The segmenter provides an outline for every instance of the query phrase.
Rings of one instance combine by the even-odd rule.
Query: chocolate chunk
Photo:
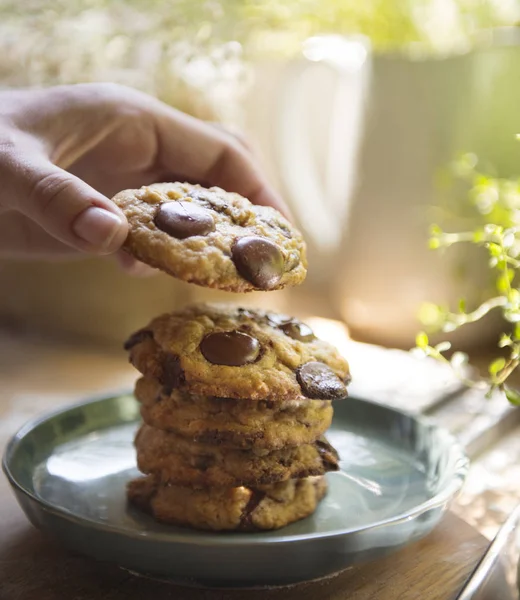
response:
[[[278,313],[266,313],[266,318],[269,324],[274,327],[279,327],[279,326],[290,322],[294,320],[293,318],[287,315],[282,314]]]
[[[139,343],[149,338],[153,337],[152,331],[144,329],[141,329],[131,335],[128,339],[124,344],[124,349],[129,350]]]
[[[200,345],[201,352],[208,361],[214,364],[232,366],[241,366],[253,362],[258,358],[260,351],[260,345],[257,339],[247,334],[237,331],[211,333],[203,339]]]
[[[285,270],[285,266],[284,255],[278,246],[272,242],[263,238],[253,236],[249,236],[238,239],[235,243],[232,249],[232,259],[239,274],[258,288],[267,290],[276,287],[280,280]]]
[[[154,221],[157,227],[171,236],[178,239],[183,239],[194,236],[201,235],[205,235],[215,229],[215,223],[213,218],[209,211],[192,202],[173,201],[161,204],[155,216]]]
[[[280,329],[287,335],[293,339],[303,342],[309,342],[317,338],[316,337],[310,327],[303,323],[295,320],[293,320],[279,326]]]
[[[309,342],[317,338],[316,337],[310,327],[296,319],[283,314],[269,313],[265,316],[269,324],[282,330],[285,334],[294,339],[304,342]]]
[[[323,438],[316,441],[315,443],[322,460],[324,467],[329,471],[335,471],[339,470],[339,456],[337,452],[330,444],[326,439]]]
[[[251,495],[246,505],[243,510],[240,521],[240,528],[251,528],[252,524],[252,517],[253,513],[265,497],[266,496],[265,492],[258,490],[254,489],[250,489]]]
[[[161,359],[161,374],[159,379],[164,388],[163,392],[167,395],[171,394],[172,390],[181,386],[185,380],[179,357],[172,354],[164,353]]]
[[[304,395],[309,398],[314,399],[339,399],[347,396],[346,384],[326,365],[320,362],[313,361],[305,364],[297,369],[296,376]]]

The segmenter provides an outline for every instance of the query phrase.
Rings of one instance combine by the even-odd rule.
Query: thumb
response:
[[[128,225],[125,217],[118,207],[107,198],[76,177],[54,165],[44,157],[37,155],[21,160],[11,159],[2,169],[3,190],[0,190],[0,203],[8,208],[20,211],[57,239],[81,251],[97,254],[109,254],[118,250],[126,238]]]

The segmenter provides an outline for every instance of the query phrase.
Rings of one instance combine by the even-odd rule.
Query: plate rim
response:
[[[186,533],[177,529],[170,532],[137,531],[108,523],[101,523],[82,516],[76,515],[39,497],[21,484],[11,471],[9,465],[10,459],[26,435],[42,424],[62,414],[83,406],[124,397],[134,397],[133,391],[126,388],[119,391],[90,395],[80,400],[34,417],[22,425],[9,439],[2,456],[2,469],[13,489],[55,517],[69,521],[76,525],[114,534],[129,538],[159,542],[178,543],[199,546],[230,546],[234,547],[271,544],[290,544],[321,539],[327,539],[362,533],[411,521],[432,510],[445,506],[460,494],[468,473],[470,462],[462,444],[450,431],[434,422],[431,417],[398,408],[357,395],[351,398],[409,418],[426,427],[431,427],[440,432],[450,444],[450,451],[456,454],[455,468],[449,484],[433,497],[404,513],[361,526],[329,531],[283,535],[267,532],[233,534],[236,532],[197,532],[197,537],[190,537],[191,530],[186,529]],[[261,534],[269,534],[268,539]]]

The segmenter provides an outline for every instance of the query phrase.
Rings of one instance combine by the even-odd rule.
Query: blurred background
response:
[[[119,346],[127,334],[158,313],[196,299],[227,300],[266,305],[288,312],[342,320],[356,339],[409,349],[414,344],[419,306],[424,300],[452,306],[463,296],[470,307],[485,298],[490,281],[485,260],[478,248],[455,248],[445,255],[428,250],[428,225],[439,222],[446,230],[472,227],[498,200],[507,204],[509,218],[520,209],[520,147],[514,138],[520,129],[520,5],[517,0],[218,0],[209,1],[109,0],[0,0],[0,86],[6,88],[92,81],[113,81],[139,88],[198,118],[221,122],[246,133],[269,175],[289,203],[309,244],[309,276],[303,287],[276,293],[232,296],[185,285],[163,275],[143,281],[127,277],[108,261],[90,259],[69,264],[0,262],[0,325],[11,330]],[[496,340],[501,325],[493,315],[467,331],[456,331],[456,341],[461,348]],[[467,178],[478,166],[484,165],[495,178],[507,178],[508,188],[498,190],[494,180]]]

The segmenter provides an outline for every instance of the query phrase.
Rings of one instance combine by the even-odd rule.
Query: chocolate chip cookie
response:
[[[161,183],[119,193],[112,199],[126,215],[130,227],[124,248],[135,257],[180,279],[207,287],[237,292],[246,292],[256,290],[273,290],[300,284],[306,276],[306,248],[301,234],[277,211],[270,207],[253,205],[250,201],[235,193],[229,193],[217,187],[208,189],[186,183]]]
[[[143,510],[151,513],[155,519],[166,523],[206,530],[219,531],[232,530],[245,531],[271,530],[280,528],[311,515],[326,492],[327,486],[325,477],[312,477],[304,479],[292,480],[272,485],[253,488],[242,486],[229,488],[223,487],[198,489],[173,485],[161,485],[152,475],[131,481],[128,486],[128,497],[131,502]]]
[[[346,385],[350,379],[348,364],[335,348],[328,343],[316,338],[308,326],[294,318],[256,309],[245,309],[215,304],[200,304],[158,317],[147,326],[130,337],[125,346],[135,367],[144,375],[158,380],[168,394],[174,389],[186,390],[193,394],[256,400],[268,399],[277,400],[303,397],[330,400],[344,398],[347,394]]]
[[[265,400],[227,399],[188,394],[184,391],[174,389],[167,395],[162,385],[156,380],[143,376],[136,382],[135,395],[141,404],[141,414],[144,421],[154,427],[173,432],[198,442],[215,444],[225,448],[246,449],[268,449],[273,450],[312,442],[322,435],[330,426],[333,413],[331,401],[300,398],[292,400]]]
[[[198,443],[175,434],[143,425],[136,435],[135,444],[137,451],[137,464],[142,473],[155,475],[161,482],[194,487],[232,487],[241,485],[254,486],[319,475],[338,470],[339,457],[336,452],[324,438],[308,444],[271,451],[263,450],[246,450],[226,449],[215,445]]]

